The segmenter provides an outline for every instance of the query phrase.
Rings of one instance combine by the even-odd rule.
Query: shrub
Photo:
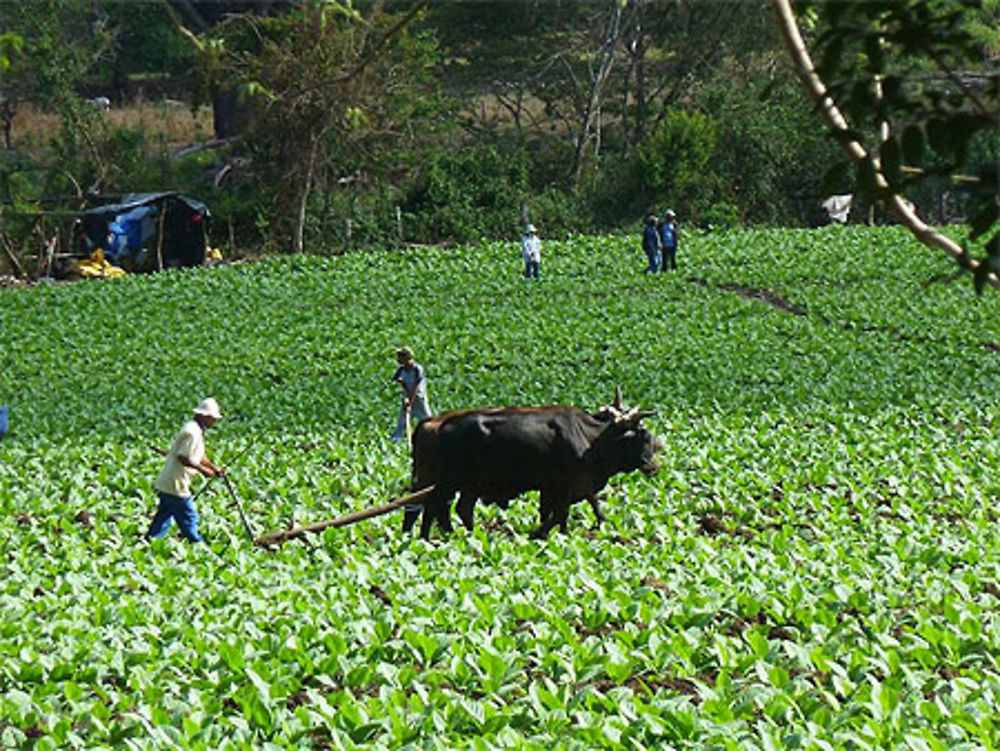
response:
[[[741,225],[741,218],[739,208],[732,203],[721,201],[712,204],[705,213],[701,223],[709,229],[716,230],[725,230],[737,228]]]
[[[528,200],[528,217],[531,222],[537,225],[541,234],[547,238],[565,237],[594,230],[593,218],[584,196],[572,194],[557,188],[550,188]]]
[[[656,206],[664,202],[675,207],[683,215],[694,218],[706,209],[711,198],[712,180],[706,169],[715,150],[717,139],[717,126],[711,117],[698,111],[677,110],[669,115],[664,121],[637,150],[636,166],[646,206]]]
[[[815,114],[805,99],[798,82],[783,73],[770,80],[748,82],[743,86],[734,86],[732,80],[735,70],[728,68],[699,94],[698,105],[711,114],[716,125],[716,147],[705,170],[712,175],[716,189],[713,202],[724,201],[738,206],[745,221],[756,223],[800,223],[806,220],[809,207],[817,206],[823,195],[821,182],[828,165],[839,159],[836,143],[815,125]]]
[[[482,236],[505,237],[519,222],[522,202],[528,191],[528,162],[524,153],[516,150],[502,152],[493,146],[478,146],[458,151],[441,149],[431,153],[424,169],[405,197],[403,207],[407,214],[414,239],[423,241],[440,239],[469,240]]]

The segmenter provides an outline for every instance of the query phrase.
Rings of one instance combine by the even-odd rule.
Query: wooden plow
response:
[[[282,544],[290,540],[297,539],[311,533],[318,533],[330,528],[346,526],[367,519],[387,514],[405,505],[422,503],[433,490],[435,486],[431,485],[412,494],[391,501],[385,504],[354,512],[326,521],[295,527],[254,538],[254,544],[261,546],[267,546],[275,544]]]

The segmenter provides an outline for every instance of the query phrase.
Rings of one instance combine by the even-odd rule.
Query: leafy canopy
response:
[[[985,31],[998,18],[996,3],[983,4],[980,0],[909,0],[905,2],[817,3],[813,8],[816,27],[817,70],[852,127],[837,134],[838,139],[862,143],[869,157],[855,164],[857,183],[861,192],[873,201],[888,193],[904,195],[929,182],[958,196],[969,227],[968,241],[981,247],[987,262],[977,266],[976,283],[979,287],[1000,265],[1000,122],[1000,68],[996,54],[995,25],[992,33]],[[880,187],[876,175],[883,177],[887,184]]]

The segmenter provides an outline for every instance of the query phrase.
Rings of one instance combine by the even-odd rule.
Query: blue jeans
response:
[[[532,278],[539,279],[540,261],[526,261],[524,274],[525,278]]]
[[[654,253],[647,252],[647,255],[649,263],[646,269],[644,269],[644,273],[655,273],[660,269],[661,257],[659,252],[652,252]]]
[[[167,534],[172,520],[176,520],[183,537],[192,542],[204,542],[198,531],[198,516],[191,497],[179,497],[164,493],[158,491],[159,506],[146,534],[147,539],[154,539],[163,537]]]

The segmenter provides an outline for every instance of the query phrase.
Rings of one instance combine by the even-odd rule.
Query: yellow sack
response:
[[[125,271],[107,261],[104,257],[103,249],[97,248],[88,258],[74,262],[71,267],[71,274],[83,278],[118,278],[126,275]]]

